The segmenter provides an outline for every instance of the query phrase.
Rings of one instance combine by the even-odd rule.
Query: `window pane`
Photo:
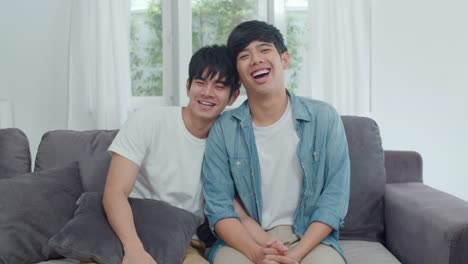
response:
[[[262,20],[267,15],[258,10],[260,4],[266,5],[265,1],[251,0],[192,0],[192,51],[194,52],[205,45],[220,44],[226,44],[229,35],[233,28],[242,22],[255,19]],[[241,87],[241,94],[245,96],[245,89]],[[267,10],[265,5],[262,11],[264,12]]]
[[[130,61],[132,84],[132,96],[163,96],[163,63],[162,20],[162,8],[160,0],[133,0],[131,9],[130,48]]]
[[[202,46],[216,44],[226,44],[227,38],[232,29],[241,22],[254,19],[258,19],[258,7],[257,0],[192,0],[192,50],[195,51],[202,47]]]
[[[288,80],[287,84],[289,89],[300,95],[305,93],[303,91],[307,89],[306,85],[309,83],[304,58],[307,58],[307,38],[303,37],[308,35],[308,22],[308,0],[285,0],[286,20],[286,32],[285,36],[288,49],[291,55],[291,59],[287,75]]]

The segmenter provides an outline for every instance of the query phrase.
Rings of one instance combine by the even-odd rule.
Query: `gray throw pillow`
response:
[[[34,167],[34,171],[38,171],[51,168],[60,167],[73,161],[78,161],[87,156],[93,155],[94,153],[107,150],[118,131],[116,130],[103,130],[83,131],[61,130],[47,131],[42,137],[38,148]]]
[[[31,172],[31,156],[29,148],[29,143],[27,138],[23,131],[19,129],[15,128],[9,128],[5,129],[0,129],[0,179],[5,179]]]
[[[49,246],[65,257],[86,261],[94,261],[98,263],[117,264],[122,264],[123,250],[120,241],[109,225],[102,206],[102,193],[83,193],[78,202],[78,208],[73,219],[69,221],[63,229],[49,241]],[[129,198],[129,202],[134,216],[134,220],[137,232],[147,252],[160,264],[174,264],[183,263],[186,250],[197,227],[200,223],[200,219],[192,213],[157,200]]]
[[[112,157],[110,153],[106,151],[99,151],[92,155],[84,158],[79,161],[79,166],[81,178],[83,186],[84,192],[103,192],[108,172],[110,166],[110,162]]]
[[[82,192],[81,182],[77,163],[72,163],[65,167],[31,173],[0,181],[0,263],[35,263],[52,258],[61,257],[56,253],[49,250],[48,241],[54,235],[71,219],[76,208],[76,201]]]

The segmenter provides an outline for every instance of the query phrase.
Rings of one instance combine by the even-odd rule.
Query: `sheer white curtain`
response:
[[[131,86],[129,62],[129,38],[130,0],[73,0],[71,7],[70,40],[69,44],[68,123],[68,129],[84,130],[93,129],[114,129],[119,128],[126,118],[127,108],[127,102],[131,92]]]
[[[312,98],[328,102],[335,106],[340,114],[369,116],[371,104],[370,97],[370,13],[371,5],[370,0],[309,0],[311,24],[310,75],[312,94]]]

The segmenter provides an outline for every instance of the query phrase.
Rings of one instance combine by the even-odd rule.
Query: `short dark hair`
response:
[[[279,30],[274,26],[265,22],[256,20],[250,20],[242,23],[238,25],[233,29],[228,38],[227,46],[231,60],[235,62],[237,57],[240,52],[248,46],[251,42],[256,41],[261,41],[270,43],[274,44],[278,52],[281,54],[287,51],[287,48],[284,42],[283,36]]]
[[[221,79],[225,77],[224,84],[231,88],[230,95],[240,87],[239,77],[235,66],[229,58],[226,46],[224,45],[213,45],[209,46],[205,46],[196,51],[192,56],[189,65],[188,77],[189,87],[194,79],[203,79],[207,78],[210,79],[217,76]]]

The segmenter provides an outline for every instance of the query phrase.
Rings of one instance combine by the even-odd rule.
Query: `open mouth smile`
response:
[[[197,102],[203,106],[211,107],[215,106],[215,104],[210,102],[204,101],[202,101],[198,100]]]
[[[258,79],[264,77],[270,73],[270,69],[261,69],[256,71],[255,71],[251,73],[251,76],[256,79]]]

